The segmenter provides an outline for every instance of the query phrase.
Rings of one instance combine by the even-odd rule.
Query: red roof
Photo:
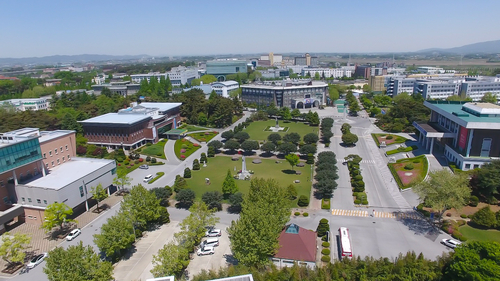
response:
[[[316,242],[316,232],[302,228],[294,224],[289,224],[291,225],[286,226],[280,235],[279,239],[279,243],[280,247],[278,251],[274,257],[284,259],[288,259],[292,260],[301,261],[315,262],[316,260],[317,245]],[[294,228],[298,228],[298,234],[294,231],[287,231],[290,227]]]
[[[0,80],[20,80],[19,78],[15,77],[7,77],[3,75],[0,75]]]

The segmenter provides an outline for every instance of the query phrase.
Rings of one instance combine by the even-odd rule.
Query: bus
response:
[[[353,254],[352,255],[352,250],[350,238],[348,229],[344,227],[340,227],[339,230],[340,245],[341,253],[341,258],[347,257],[348,258],[352,258]]]

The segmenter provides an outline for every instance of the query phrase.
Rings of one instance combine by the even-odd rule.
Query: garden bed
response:
[[[323,198],[322,201],[322,207],[320,208],[328,210],[331,208],[331,201],[332,200]]]
[[[189,134],[189,136],[190,136],[199,142],[208,142],[218,134],[218,132],[216,131],[209,131],[205,132],[202,132]]]
[[[147,145],[142,148],[139,153],[145,155],[153,157],[157,157],[162,159],[166,159],[166,157],[164,153],[164,148],[167,141],[168,140],[162,140],[158,142],[158,143],[150,145]]]
[[[398,144],[405,143],[408,139],[405,138],[397,135],[391,134],[372,134],[372,136],[378,147],[380,147],[380,143],[384,141],[386,145]]]
[[[201,148],[202,147],[198,144],[194,144],[188,140],[186,139],[177,139],[174,145],[174,150],[176,155],[178,159],[183,160],[184,160],[197,150]]]
[[[270,128],[275,128],[275,126],[267,126],[264,130],[264,131],[273,132],[274,132],[273,129]],[[287,132],[289,129],[289,127],[279,127],[283,129],[278,132]]]
[[[396,149],[390,150],[386,152],[386,155],[391,155],[404,152],[410,152],[418,149],[419,148],[415,145],[413,145],[409,147],[400,147]]]
[[[153,183],[160,178],[166,173],[163,172],[157,172],[155,177],[148,182],[148,184],[152,184]]]
[[[428,168],[428,163],[427,159],[424,154],[413,158],[408,158],[397,160],[396,163],[389,163],[388,166],[394,178],[400,189],[405,189],[413,185],[422,181],[426,177]]]

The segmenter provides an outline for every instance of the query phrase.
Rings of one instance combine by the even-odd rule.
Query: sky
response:
[[[2,0],[0,4],[0,57],[35,57],[55,55],[97,54],[114,55],[137,55],[144,54],[156,56],[204,55],[295,52],[299,53],[332,52],[352,53],[367,52],[408,52],[437,47],[442,48],[456,47],[473,43],[500,39],[500,33],[494,32],[500,24],[500,1],[490,0],[440,0],[428,1],[386,0],[302,1],[292,0],[284,1],[262,0],[244,1],[235,0],[229,1],[159,0],[121,1],[91,0],[80,1],[30,0],[12,1]]]

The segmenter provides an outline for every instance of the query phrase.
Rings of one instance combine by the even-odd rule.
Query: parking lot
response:
[[[222,234],[219,238],[219,246],[214,248],[215,252],[213,255],[197,256],[195,253],[187,269],[190,277],[200,273],[203,269],[207,271],[211,269],[217,270],[221,267],[232,261],[230,246],[230,242],[226,231],[227,225],[221,224],[217,224],[215,227],[221,229]]]

